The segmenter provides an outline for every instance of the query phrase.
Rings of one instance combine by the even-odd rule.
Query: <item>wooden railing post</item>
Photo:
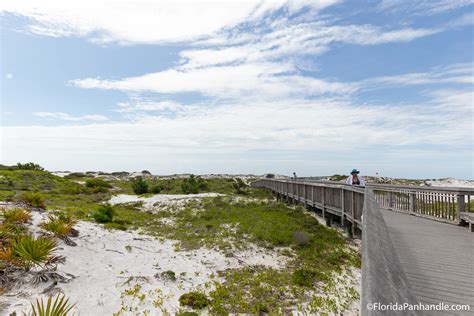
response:
[[[409,192],[409,210],[411,213],[415,213],[416,211],[416,194],[415,192],[411,192],[410,194]]]
[[[307,185],[305,184],[303,184],[303,190],[304,194],[303,192],[304,203],[304,207],[307,208]]]
[[[462,211],[463,213],[465,210],[465,201],[464,194],[457,193],[457,209],[456,220],[457,222],[461,222],[460,216]]]
[[[341,224],[344,225],[345,219],[345,201],[344,192],[345,192],[344,188],[341,188]]]
[[[325,217],[325,207],[326,209],[325,204],[325,187],[322,187],[322,214],[324,219]]]

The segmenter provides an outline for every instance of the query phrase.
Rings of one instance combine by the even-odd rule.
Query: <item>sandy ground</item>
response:
[[[161,242],[152,238],[131,232],[109,231],[94,223],[81,222],[76,225],[80,235],[72,240],[78,243],[76,247],[68,246],[59,240],[60,247],[56,254],[66,256],[66,263],[59,266],[58,272],[76,276],[68,283],[59,283],[54,291],[64,292],[76,306],[81,315],[109,315],[120,310],[121,304],[139,305],[139,310],[155,310],[152,303],[158,296],[164,298],[161,308],[171,313],[180,309],[178,299],[180,295],[198,287],[204,288],[205,283],[214,280],[217,271],[249,265],[262,265],[278,268],[285,266],[286,257],[280,257],[276,253],[255,247],[250,250],[233,253],[234,257],[226,258],[223,253],[214,250],[202,249],[191,251],[175,251],[174,242],[168,240]],[[15,310],[20,315],[22,311],[27,311],[32,301],[39,297],[45,288],[51,285],[51,281],[36,287],[25,285],[0,297],[0,306],[10,305],[1,315],[7,315]],[[142,285],[141,292],[149,297],[142,304],[127,302],[130,298],[121,296],[125,289],[131,289],[136,283]],[[177,281],[165,280],[160,274],[168,270],[175,272]],[[33,226],[35,228],[47,215],[34,212]],[[160,291],[159,295],[155,291]]]
[[[220,251],[202,248],[194,251],[176,251],[176,241],[168,240],[161,241],[135,232],[104,229],[102,225],[81,221],[76,226],[80,236],[71,239],[78,244],[74,247],[66,245],[62,240],[58,241],[59,248],[56,254],[67,257],[65,264],[59,265],[58,272],[71,280],[66,283],[59,283],[55,285],[50,282],[42,283],[37,286],[26,284],[7,293],[0,297],[0,315],[8,315],[15,311],[18,315],[29,310],[30,303],[39,297],[46,297],[45,290],[49,293],[63,292],[76,304],[75,310],[82,315],[110,315],[120,311],[121,307],[125,310],[136,308],[131,312],[122,315],[135,315],[146,310],[151,311],[150,315],[174,314],[177,310],[186,310],[179,306],[178,298],[182,294],[199,288],[209,293],[213,281],[218,281],[217,272],[230,268],[239,268],[250,265],[261,265],[276,268],[284,268],[289,257],[279,255],[278,249],[271,251],[250,244],[249,250],[233,252],[234,257],[227,257]],[[156,195],[149,197],[140,197],[133,195],[118,195],[111,198],[110,203],[115,204],[142,201],[144,210],[156,210],[183,205],[189,200],[220,195],[213,193],[192,195]],[[360,270],[353,269],[349,274],[334,275],[338,288],[329,296],[344,297],[347,286],[352,286],[360,292]],[[47,217],[47,213],[32,212],[33,220],[28,229],[35,234],[40,234],[39,224]],[[359,306],[355,300],[343,315],[357,315]],[[177,278],[174,282],[161,276],[164,271],[173,271]],[[124,295],[126,290],[135,289],[136,284],[140,286],[137,293],[130,295]]]
[[[444,179],[440,179],[427,181],[428,184],[435,187],[443,187],[470,188],[474,188],[474,180],[460,180],[452,178],[446,178]]]

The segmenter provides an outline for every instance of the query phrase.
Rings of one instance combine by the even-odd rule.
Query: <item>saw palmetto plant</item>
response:
[[[59,294],[54,298],[54,301],[52,296],[50,296],[45,303],[43,299],[37,299],[35,304],[31,303],[31,311],[27,314],[23,314],[30,316],[62,316],[73,315],[69,312],[74,308],[75,304],[70,304],[68,298],[61,294]]]
[[[38,237],[36,238],[30,235],[23,235],[25,236],[18,237],[13,240],[10,247],[15,261],[27,271],[29,271],[32,267],[37,266],[43,267],[55,257],[53,254],[57,247],[56,242],[50,238]]]

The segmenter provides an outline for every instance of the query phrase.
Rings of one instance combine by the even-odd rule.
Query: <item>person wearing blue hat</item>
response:
[[[359,176],[360,171],[356,169],[352,169],[351,174],[347,179],[346,182],[346,184],[353,185],[365,186],[365,182],[362,176]]]

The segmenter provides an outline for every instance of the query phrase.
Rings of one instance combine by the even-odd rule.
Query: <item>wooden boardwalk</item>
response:
[[[387,225],[390,237],[400,260],[412,292],[418,301],[424,304],[437,304],[441,302],[448,304],[470,304],[472,309],[468,312],[427,312],[428,315],[474,315],[474,234],[464,227],[443,223],[419,217],[392,211],[382,210],[383,217]]]
[[[261,179],[253,182],[253,186],[270,189],[279,200],[294,203],[302,203],[305,207],[322,215],[329,226],[335,221],[347,227],[350,233],[362,232],[362,275],[361,316],[394,315],[474,315],[474,232],[474,221],[473,202],[474,190],[469,188],[443,188],[385,185],[369,185],[365,188],[332,182],[309,182]],[[388,311],[372,310],[367,306],[377,302],[385,305],[396,304],[420,304],[470,305],[470,311]],[[459,224],[470,224],[469,229]]]

